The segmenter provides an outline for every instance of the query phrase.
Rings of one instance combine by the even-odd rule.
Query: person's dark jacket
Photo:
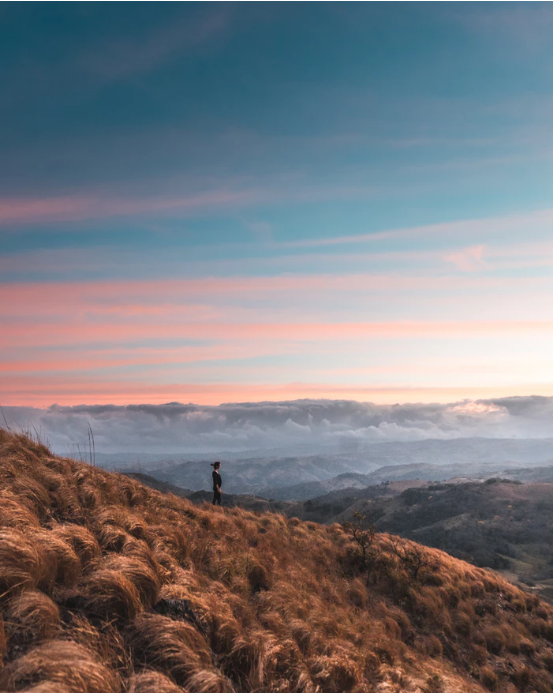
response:
[[[217,486],[220,490],[222,486],[222,480],[221,476],[218,471],[214,470],[212,474],[213,480],[213,487],[214,491],[217,491]]]

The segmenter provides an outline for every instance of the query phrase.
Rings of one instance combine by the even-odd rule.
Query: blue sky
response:
[[[552,25],[551,3],[373,3],[3,3],[0,9],[0,77],[4,88],[0,116],[0,291],[4,296],[0,319],[6,339],[0,349],[6,403],[31,404],[189,400],[212,405],[222,401],[311,396],[425,400],[551,392]]]

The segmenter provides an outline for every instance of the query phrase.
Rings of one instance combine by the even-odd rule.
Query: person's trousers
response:
[[[216,490],[214,490],[213,495],[213,502],[212,500],[213,505],[217,505],[221,506],[221,492]]]

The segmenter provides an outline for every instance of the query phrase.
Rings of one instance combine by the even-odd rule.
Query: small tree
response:
[[[368,525],[367,521],[367,517],[357,510],[353,515],[352,521],[343,523],[343,528],[347,534],[351,537],[355,544],[354,558],[360,570],[367,572],[366,579],[367,583],[369,580],[369,576],[375,555],[372,548],[376,532],[375,524]]]
[[[413,581],[417,581],[421,570],[429,566],[430,563],[423,549],[417,545],[400,540],[397,536],[390,539],[388,547],[400,560],[406,572]]]

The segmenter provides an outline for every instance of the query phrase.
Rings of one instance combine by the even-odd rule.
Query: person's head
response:
[[[213,468],[217,471],[220,468],[221,464],[220,462],[215,462],[211,464]]]

